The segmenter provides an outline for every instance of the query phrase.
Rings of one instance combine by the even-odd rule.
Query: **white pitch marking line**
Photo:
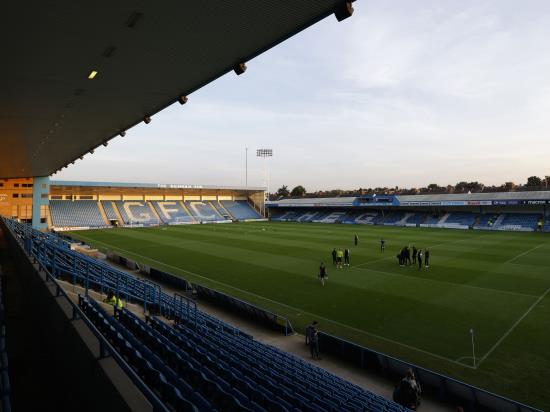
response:
[[[506,264],[511,263],[515,260],[537,249],[545,245],[547,243],[542,243],[526,251],[521,253],[514,257],[504,262],[503,264]]]
[[[94,240],[88,237],[78,234],[82,237],[127,253],[131,255],[137,256],[164,266],[173,268],[200,278],[238,291],[288,308],[305,314],[312,315],[317,318],[343,327],[360,333],[369,336],[398,345],[422,353],[432,356],[436,358],[450,362],[467,368],[474,369],[474,367],[434,353],[412,346],[378,335],[323,317],[311,312],[309,312],[265,297],[236,287],[195,273],[176,266],[171,265],[115,246],[111,244],[102,241]]]
[[[509,335],[521,322],[540,302],[540,301],[546,297],[550,291],[550,288],[548,288],[543,295],[540,296],[527,310],[511,327],[489,350],[477,363],[478,368],[484,360],[506,339]]]

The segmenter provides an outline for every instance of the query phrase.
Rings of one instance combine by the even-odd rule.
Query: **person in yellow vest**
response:
[[[117,298],[112,290],[109,290],[107,297],[102,301],[105,303],[115,306],[120,309],[123,308],[123,301],[119,298]]]

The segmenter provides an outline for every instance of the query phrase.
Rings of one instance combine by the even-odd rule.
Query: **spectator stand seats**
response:
[[[230,201],[228,200],[222,200],[221,203],[226,210],[237,220],[241,221],[261,219],[262,218],[260,214],[245,200]]]
[[[118,221],[118,217],[115,211],[112,201],[107,201],[103,200],[102,199],[101,204],[105,212],[106,216],[109,221]]]
[[[195,219],[197,221],[202,223],[215,222],[223,222],[227,221],[217,212],[211,204],[205,201],[193,200],[186,200],[184,203],[186,207]]]
[[[231,213],[225,208],[223,206],[219,201],[213,200],[208,201],[208,203],[226,220],[236,220],[237,218],[231,215]]]
[[[536,229],[541,216],[540,214],[507,213],[502,221],[497,225],[495,225],[495,229],[500,230],[527,231],[532,231]]]
[[[162,222],[166,224],[178,224],[195,223],[195,220],[183,207],[180,201],[152,201],[151,203],[155,209]]]
[[[115,201],[115,204],[123,220],[125,225],[148,226],[155,225],[159,225],[160,223],[158,218],[145,201]]]
[[[100,212],[97,201],[93,200],[80,200],[74,201],[52,200],[50,202],[50,209],[53,226],[57,228],[74,227],[92,227],[90,228],[106,227],[107,225]]]

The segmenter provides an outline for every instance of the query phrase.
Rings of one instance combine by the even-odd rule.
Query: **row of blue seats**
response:
[[[186,353],[197,359],[202,367],[206,367],[224,379],[224,384],[229,384],[238,390],[241,403],[246,404],[246,398],[256,408],[260,406],[268,410],[303,410],[307,411],[356,410],[379,410],[402,411],[403,409],[392,402],[383,399],[302,360],[277,349],[237,335],[231,335],[221,331],[206,329],[199,333],[184,325],[180,325],[175,330],[152,316],[149,320],[151,327],[159,332],[159,336],[168,338],[168,342],[176,345]],[[145,328],[145,323],[127,311],[123,316],[136,327]]]
[[[164,363],[161,359],[157,356],[112,317],[108,315],[95,301],[79,296],[79,306],[85,314],[102,334],[123,357],[141,378],[172,410],[193,412],[201,410],[212,410],[211,406],[207,408],[198,407],[193,403],[191,394],[182,395],[181,389],[185,389],[185,383],[171,370]],[[208,402],[204,400],[204,405],[210,406]]]
[[[50,200],[50,209],[53,227],[100,227],[107,226],[101,215],[97,202],[92,200],[70,201]]]
[[[494,213],[482,214],[470,212],[457,212],[434,214],[423,212],[416,212],[394,211],[384,212],[359,210],[313,209],[271,209],[271,220],[280,221],[312,222],[327,223],[369,224],[380,225],[410,224],[447,225],[451,226],[456,225],[466,227],[474,226],[480,228],[516,227],[528,229],[536,229],[542,216],[538,214],[516,213],[506,213],[501,222],[495,224],[499,215]]]
[[[292,405],[298,405],[299,410],[336,411],[356,411],[360,410],[395,411],[403,411],[401,407],[387,400],[368,392],[357,386],[276,348],[251,340],[244,340],[240,337],[230,336],[210,331],[200,334],[182,325],[178,325],[178,331],[195,346],[210,346],[209,351],[214,351],[218,348],[222,348],[225,352],[221,359],[235,367],[244,366],[239,376],[246,376],[253,381],[261,383],[269,399],[269,392],[277,394],[286,402]],[[169,327],[157,321],[153,323],[162,329],[164,334],[170,334]],[[178,339],[177,334],[171,332],[172,339]]]

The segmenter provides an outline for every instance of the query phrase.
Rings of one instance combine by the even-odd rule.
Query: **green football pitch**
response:
[[[73,236],[104,250],[114,250],[129,258],[213,288],[265,308],[290,319],[296,330],[301,331],[313,319],[319,321],[322,330],[387,354],[395,356],[522,402],[545,409],[550,409],[550,235],[538,233],[518,233],[387,227],[284,223],[272,222],[174,226],[150,228],[130,228],[73,232]],[[400,267],[395,256],[405,244],[431,250],[430,268]],[[351,267],[340,269],[333,268],[331,252],[334,247],[350,248]],[[328,265],[328,283],[323,287],[317,277],[319,264],[323,261]],[[474,368],[470,329],[474,329],[476,364]],[[381,237],[386,240],[386,251],[382,253],[379,246]],[[355,232],[359,237],[359,246],[352,244]]]

